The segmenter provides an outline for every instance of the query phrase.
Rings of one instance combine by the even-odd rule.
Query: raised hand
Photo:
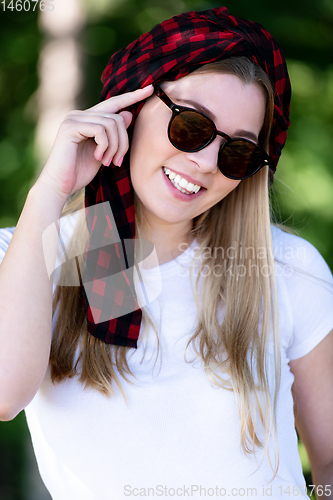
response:
[[[94,178],[102,163],[109,166],[112,160],[115,165],[120,164],[129,147],[127,129],[132,119],[131,113],[121,110],[149,97],[153,91],[153,86],[149,85],[143,89],[113,97],[94,106],[84,111],[73,111],[69,113],[61,124],[49,157],[45,166],[37,182],[43,182],[53,189],[65,200],[72,194],[84,187]]]

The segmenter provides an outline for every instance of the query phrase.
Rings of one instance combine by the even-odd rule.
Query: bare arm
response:
[[[295,405],[295,418],[297,430],[308,452],[313,482],[316,486],[316,494],[317,498],[333,499],[333,330],[309,353],[298,359],[290,361],[290,368],[295,377],[294,383],[292,387]]]
[[[95,106],[86,111],[75,111],[70,113],[61,125],[49,158],[39,178],[30,191],[9,247],[0,268],[0,420],[9,420],[15,417],[33,398],[43,380],[48,365],[51,339],[52,313],[52,284],[48,276],[42,246],[42,235],[45,229],[60,218],[62,209],[68,197],[88,184],[95,176],[102,163],[107,166],[112,160],[117,165],[128,149],[128,139],[126,130],[131,120],[131,114],[120,110],[151,95],[154,87],[150,86],[144,89],[114,97]],[[52,241],[48,252],[57,247],[57,241]]]
[[[13,418],[33,397],[42,382],[48,363],[51,339],[52,303],[52,283],[48,277],[44,260],[42,245],[42,231],[59,218],[65,201],[48,187],[37,183],[29,192],[26,202],[9,247],[0,268],[0,346],[0,419],[5,420]]]

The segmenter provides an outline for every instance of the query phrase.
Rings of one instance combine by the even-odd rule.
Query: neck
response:
[[[183,221],[179,223],[170,223],[163,221],[157,221],[150,217],[148,221],[146,216],[144,223],[140,233],[141,238],[147,239],[153,243],[155,248],[159,264],[161,265],[174,259],[184,251],[184,243],[189,244],[192,242],[193,238],[190,233],[192,226],[191,222],[187,221]]]

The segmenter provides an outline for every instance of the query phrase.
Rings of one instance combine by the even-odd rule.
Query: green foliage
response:
[[[37,67],[38,55],[42,37],[37,28],[37,13],[4,11],[0,10],[0,155],[0,227],[15,226],[32,181],[35,165],[33,153],[35,114],[35,93],[38,86]],[[24,483],[25,451],[27,432],[24,414],[22,412],[13,422],[0,422],[0,500],[23,500],[26,487]]]
[[[23,483],[25,479],[25,447],[27,435],[26,422],[23,411],[12,422],[0,422],[0,500],[24,500],[23,493],[27,487]]]
[[[37,28],[37,13],[0,11],[0,114],[1,118],[0,123],[0,227],[15,225],[24,203],[34,171],[33,147],[35,116],[32,111],[33,107],[34,94],[37,89],[38,81],[36,69],[41,38]]]
[[[281,159],[276,177],[275,188],[281,209],[282,220],[286,220],[298,231],[300,235],[312,242],[324,256],[333,269],[333,166],[332,162],[333,152],[332,144],[333,130],[333,65],[329,65],[324,69],[320,69],[312,64],[298,61],[289,61],[289,68],[293,89],[293,96],[291,118],[292,123],[286,147]],[[290,188],[286,188],[283,184],[287,184]]]

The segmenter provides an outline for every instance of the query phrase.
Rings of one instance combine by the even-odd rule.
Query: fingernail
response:
[[[121,166],[123,162],[124,157],[121,157],[119,161],[118,162],[118,167],[122,167]]]
[[[108,166],[110,166],[112,162],[113,158],[112,157],[107,165]]]

